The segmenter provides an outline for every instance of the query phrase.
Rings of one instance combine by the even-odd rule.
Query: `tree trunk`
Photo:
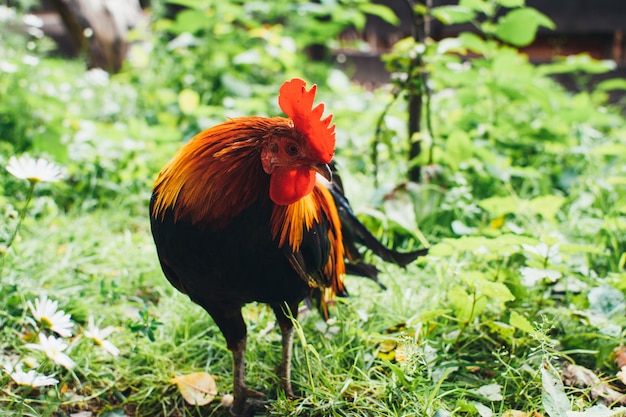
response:
[[[51,1],[64,23],[70,39],[76,50],[86,54],[88,68],[101,68],[110,72],[116,72],[120,70],[127,53],[128,45],[126,38],[129,30],[137,25],[144,17],[138,0],[51,0]]]
[[[408,76],[408,131],[409,151],[408,160],[409,164],[408,175],[409,180],[415,182],[419,182],[421,178],[421,167],[415,161],[417,157],[422,153],[421,144],[422,138],[417,135],[422,129],[423,100],[427,93],[427,75],[423,67],[423,62],[421,54],[418,54],[416,58],[412,61]],[[432,0],[406,0],[410,8],[412,19],[412,35],[416,42],[420,43],[424,41],[429,34],[430,30],[429,22],[425,19],[423,14],[420,14],[415,11],[415,5],[420,4],[428,7],[432,7]]]

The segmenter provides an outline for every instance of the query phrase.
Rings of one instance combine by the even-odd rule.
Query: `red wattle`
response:
[[[291,168],[285,168],[279,167],[271,174],[270,183],[270,197],[273,202],[280,205],[286,205],[291,204],[299,200],[311,192],[314,188],[316,177],[315,171],[307,167]]]

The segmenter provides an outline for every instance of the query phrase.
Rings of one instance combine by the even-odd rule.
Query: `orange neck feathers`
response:
[[[321,290],[323,294],[322,300],[325,308],[326,303],[331,302],[334,294],[341,294],[345,293],[343,278],[345,274],[345,268],[343,238],[340,219],[332,196],[327,188],[317,183],[312,192],[295,203],[285,206],[275,205],[270,222],[272,237],[278,240],[278,247],[288,244],[293,252],[298,252],[302,243],[304,231],[312,228],[314,222],[319,222],[322,214],[329,223],[327,238],[331,242],[329,258],[323,270],[325,276],[329,278],[330,286]]]
[[[175,221],[185,219],[201,226],[211,225],[217,227],[233,218],[259,198],[268,198],[269,177],[262,170],[260,159],[260,145],[265,136],[292,129],[291,121],[284,118],[245,117],[232,119],[201,132],[185,145],[178,152],[159,174],[153,189],[156,199],[152,214],[154,218],[162,217],[169,207],[174,211]]]

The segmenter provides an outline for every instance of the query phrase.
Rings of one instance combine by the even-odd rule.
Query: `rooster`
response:
[[[279,369],[280,386],[288,397],[294,397],[290,375],[290,366],[294,332],[292,319],[297,317],[299,303],[306,299],[316,299],[324,315],[334,296],[347,295],[342,276],[347,272],[377,280],[377,270],[363,260],[356,245],[364,245],[383,259],[403,266],[424,254],[425,250],[402,253],[383,247],[354,216],[337,175],[333,181],[331,166],[335,145],[335,124],[331,125],[332,115],[323,118],[324,104],[313,106],[317,86],[307,89],[304,80],[295,78],[281,85],[278,100],[279,106],[288,117],[243,117],[230,119],[200,133],[184,146],[161,171],[155,183],[150,203],[151,228],[162,270],[172,285],[206,310],[220,329],[233,356],[233,399],[231,415],[246,415],[263,394],[247,387],[245,381],[246,326],[241,311],[243,305],[252,302],[267,303],[275,313],[282,337],[282,357]]]

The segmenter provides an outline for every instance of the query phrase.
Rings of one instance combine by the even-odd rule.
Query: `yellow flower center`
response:
[[[43,328],[47,329],[51,329],[53,325],[53,323],[48,317],[44,316],[42,316],[40,320],[40,322]]]

